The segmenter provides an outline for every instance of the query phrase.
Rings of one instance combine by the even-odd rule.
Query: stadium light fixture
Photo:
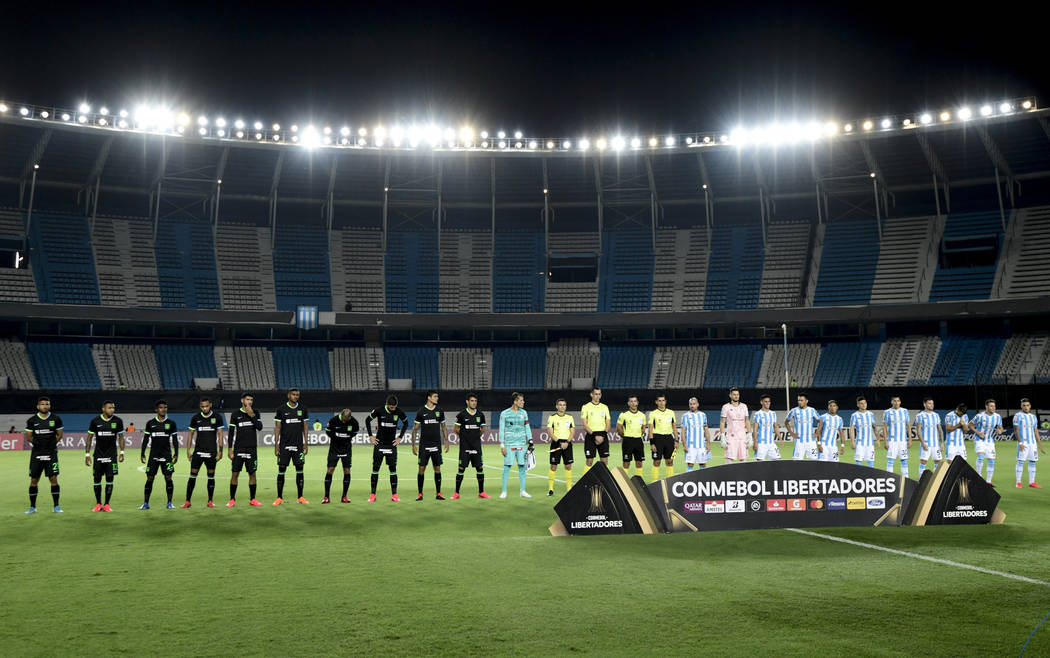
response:
[[[514,135],[515,139],[522,139],[523,135],[522,131],[518,130],[519,131],[515,131]]]
[[[178,125],[182,126],[186,126],[190,124],[190,119],[189,115],[182,111],[177,118]]]
[[[720,136],[720,142],[725,143],[727,143],[729,139],[729,135],[724,134]]]
[[[657,147],[659,143],[656,137],[651,137],[648,141],[649,146],[652,147]]]
[[[958,114],[959,118],[963,120],[969,120],[972,116],[972,111],[967,105],[959,109]]]
[[[544,195],[548,195],[549,193],[549,189],[547,188],[543,188],[543,193]]]
[[[20,115],[24,117],[28,116],[30,113],[29,109],[26,107],[21,107],[19,110]]]
[[[235,128],[239,130],[242,130],[245,126],[245,122],[241,119],[237,119],[234,124]]]
[[[44,110],[40,112],[40,114],[41,118],[45,119],[49,118],[50,114],[47,110]]]
[[[467,144],[472,143],[474,136],[474,132],[472,128],[468,126],[464,126],[460,129],[459,133],[461,141]]]
[[[487,139],[489,136],[489,134],[487,130],[482,130],[479,136],[483,139]]]
[[[260,132],[256,132],[254,136],[256,140],[260,140],[263,138],[263,134]]]
[[[602,151],[606,148],[608,144],[605,138],[601,137],[595,143],[596,148],[600,151]]]
[[[641,139],[637,137],[633,137],[631,141],[631,147],[636,149],[641,147]]]
[[[272,124],[272,130],[274,131],[278,131],[282,128],[281,127],[279,123],[276,123]]]
[[[487,140],[483,140],[481,143],[481,147],[486,149],[489,147],[489,143]]]
[[[298,134],[296,134],[291,137],[293,143],[298,143],[300,138]]]
[[[119,112],[119,116],[122,118],[127,118],[128,116],[128,112],[127,110],[122,108]]]
[[[824,127],[824,135],[828,137],[833,137],[838,133],[839,127],[836,122],[827,122]]]
[[[985,117],[989,116],[994,112],[993,108],[990,104],[986,104],[981,106],[980,111],[981,116]]]
[[[515,148],[520,149],[523,147],[523,142],[519,140],[514,143]]]
[[[109,115],[109,111],[107,107],[103,106],[104,107],[100,108],[99,113],[103,116],[107,116]]]
[[[505,140],[501,140],[498,144],[499,148],[502,149],[506,149],[507,147],[507,143]]]
[[[932,116],[928,113],[923,113],[920,117],[920,123],[924,125],[929,125],[932,121]]]
[[[216,126],[220,128],[224,128],[226,125],[226,120],[222,117],[218,117],[215,122]]]
[[[706,183],[701,185],[703,190],[707,190],[708,189],[708,185]]]
[[[255,121],[253,125],[253,127],[256,131],[260,131],[263,129],[263,125],[261,121]]]
[[[584,138],[579,140],[578,144],[579,150],[583,151],[587,151],[590,147],[590,142],[588,138]]]
[[[274,134],[271,139],[275,142],[279,142],[281,138],[282,137],[278,134]]]
[[[612,148],[616,151],[622,151],[625,146],[625,139],[621,136],[614,136],[611,140],[611,144]]]
[[[203,127],[208,125],[208,121],[207,117],[202,115],[203,116],[199,116],[197,121],[198,125]]]
[[[874,172],[870,172],[869,175],[869,177],[873,179],[876,178],[876,173]]]
[[[79,112],[83,114],[89,113],[91,110],[91,108],[89,104],[85,102],[82,102],[79,106]]]
[[[350,128],[347,126],[342,126],[340,130],[340,134],[344,137],[349,136],[350,132]]]
[[[566,150],[571,149],[572,145],[572,144],[571,140],[563,140],[561,147]]]
[[[296,133],[299,131],[299,127],[297,124],[293,124],[290,128],[291,132]]]
[[[499,139],[503,139],[507,136],[506,135],[505,131],[502,130],[498,131],[497,136]]]
[[[366,137],[368,134],[368,129],[365,127],[360,127],[357,132],[358,132],[358,136],[362,137]]]
[[[330,145],[332,144],[332,140],[331,136],[327,135],[325,135],[322,139],[322,143],[325,145]]]
[[[126,129],[128,127],[128,123],[126,119],[122,118],[118,120],[118,127],[122,129]],[[179,128],[180,132],[184,129],[181,125]]]
[[[203,126],[198,129],[198,133],[202,136],[208,135],[207,134],[207,129]]]
[[[712,139],[711,136],[704,135],[703,139],[703,143],[707,144],[711,143]]]
[[[676,142],[676,138],[672,136],[669,136],[665,138],[665,145],[669,147],[671,147],[675,146]]]
[[[64,113],[59,117],[64,121],[69,121],[71,117],[70,117],[69,113]]]
[[[359,137],[357,141],[357,145],[363,147],[367,145],[367,139],[364,137]]]
[[[691,136],[690,136],[685,139],[687,145],[692,145],[694,142],[694,138]]]
[[[100,117],[98,121],[99,125],[104,127],[108,125],[108,121],[106,117]]]
[[[1029,110],[1033,108],[1033,102],[1027,99],[1022,102],[1022,108],[1026,110]]]
[[[939,116],[939,117],[942,122],[946,122],[950,120],[951,116],[950,112],[946,111],[942,111]]]
[[[222,138],[226,136],[226,131],[223,129],[218,129],[216,133],[218,137]]]
[[[235,134],[235,136],[239,139],[243,139],[243,138],[245,134],[243,130],[238,130]]]
[[[853,130],[853,124],[849,123],[846,123],[843,127],[843,131],[846,133],[851,133]]]
[[[536,149],[538,146],[538,142],[535,140],[530,140],[528,144],[529,149]]]
[[[999,111],[1004,114],[1012,111],[1012,105],[1008,102],[1002,102],[999,107]]]
[[[78,118],[78,122],[82,124],[86,124],[89,118],[85,115],[80,115]]]
[[[892,120],[889,118],[884,118],[881,122],[881,127],[884,129],[890,129],[892,126]]]
[[[3,103],[0,103],[0,113],[6,113],[9,109],[7,105]]]
[[[555,142],[550,140],[546,142],[546,148],[549,149],[553,149],[555,146]]]
[[[912,126],[912,120],[909,118],[905,118],[902,123],[903,127],[907,128]]]
[[[185,130],[185,127],[181,126],[177,126],[176,130],[179,135],[183,134]],[[119,122],[122,124],[121,127],[126,127],[126,121],[122,120]]]
[[[320,145],[320,134],[314,125],[307,125],[301,133],[300,143],[307,148],[315,148]]]
[[[340,140],[340,144],[345,146],[349,144],[349,138],[344,136]]]

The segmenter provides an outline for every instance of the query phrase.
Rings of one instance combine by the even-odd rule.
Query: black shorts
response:
[[[337,449],[330,447],[327,457],[327,468],[335,468],[341,460],[343,468],[350,468],[352,461],[352,454],[351,449],[348,445],[345,449]]]
[[[114,476],[118,474],[118,465],[117,458],[98,458],[96,457],[93,462],[93,474],[95,477],[110,476]],[[102,461],[102,459],[106,459],[108,461]]]
[[[574,462],[573,451],[573,445],[571,441],[567,441],[562,444],[566,446],[559,450],[551,450],[549,457],[550,466],[556,466],[561,463],[568,467]],[[554,447],[553,442],[551,447]]]
[[[397,464],[397,447],[392,444],[377,444],[373,446],[373,464],[372,468],[373,472],[378,472],[384,460],[388,468],[391,472],[395,472]]]
[[[294,466],[297,471],[302,469],[305,463],[305,454],[299,446],[292,448],[281,448],[277,457],[279,468],[285,468],[290,464]]]
[[[459,469],[466,469],[469,465],[480,471],[483,467],[482,450],[480,444],[467,444],[461,443],[459,453]]]
[[[675,453],[676,445],[673,435],[657,434],[653,434],[651,438],[651,453],[653,460],[669,460],[673,459]]]
[[[242,469],[246,470],[249,474],[254,474],[257,470],[258,465],[257,450],[253,448],[251,449],[243,449],[233,454],[231,469],[233,473],[239,473]]]
[[[48,478],[59,475],[59,467],[57,451],[49,454],[31,454],[30,460],[29,475],[30,479],[38,479],[43,476]]]
[[[215,453],[200,453],[194,452],[191,457],[190,466],[190,471],[199,471],[202,465],[204,466],[207,472],[214,472],[217,460]]]
[[[434,446],[429,446],[419,445],[418,464],[425,467],[429,462],[436,466],[440,466],[443,462],[443,458],[440,445]]]
[[[644,445],[641,437],[623,437],[621,446],[622,450],[622,458],[624,465],[632,461],[639,463],[644,462]]]
[[[147,459],[146,472],[147,477],[154,477],[159,470],[165,478],[169,478],[174,474],[175,466],[170,458],[155,458],[151,457]]]
[[[585,436],[584,449],[585,447],[585,458],[592,459],[596,454],[601,458],[608,458],[609,454],[609,443],[606,431],[596,431],[598,432],[588,433]],[[600,444],[596,444],[595,439],[596,436],[601,436],[603,440]]]

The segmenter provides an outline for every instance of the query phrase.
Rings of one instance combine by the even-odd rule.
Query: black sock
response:
[[[170,477],[165,479],[165,485],[167,500],[168,504],[172,502],[174,490],[174,482]]]
[[[374,494],[376,493],[379,476],[379,472],[373,472],[371,476],[371,493]]]
[[[186,496],[185,500],[190,502],[192,495],[193,491],[195,487],[197,475],[192,473],[191,472],[187,483]]]
[[[230,500],[234,500],[238,484],[234,483],[229,484]]]
[[[53,500],[54,505],[57,506],[59,505],[60,491],[60,485],[51,485],[51,492]]]
[[[464,477],[463,471],[458,471],[456,477],[456,483],[455,492],[459,494],[461,487]]]
[[[285,479],[285,474],[283,470],[278,473],[277,478],[277,498],[283,498],[283,491]]]
[[[110,501],[114,485],[112,478],[107,478],[105,489],[105,504],[108,505]]]
[[[324,497],[329,499],[330,495],[330,491],[332,482],[332,474],[326,474],[324,480],[325,492]]]
[[[36,501],[38,493],[38,486],[30,486],[29,489],[30,507],[36,507]]]
[[[442,477],[441,473],[435,473],[434,477],[436,490],[436,493],[441,493],[441,489]]]
[[[299,469],[301,470],[297,470],[296,477],[296,484],[297,488],[298,498],[302,498],[304,491],[304,485],[305,479],[303,470]]]
[[[149,503],[153,486],[153,479],[147,477],[144,487],[144,502]]]
[[[351,480],[351,476],[349,473],[345,473],[344,475],[342,487],[342,494],[343,498],[346,498],[348,494],[348,490],[350,485]]]
[[[250,482],[249,486],[250,496],[252,500],[256,499],[257,484],[251,484]]]
[[[418,494],[422,494],[424,483],[425,475],[421,473],[417,474],[417,478]]]
[[[210,503],[213,499],[215,487],[215,480],[213,475],[209,475],[208,477],[207,484],[208,500]]]
[[[396,494],[397,492],[398,477],[396,472],[391,472],[390,477],[391,491],[392,495]]]
[[[484,474],[480,470],[477,472],[478,492],[480,493],[484,492]]]
[[[93,485],[95,498],[97,504],[101,504],[101,494],[102,488],[101,479],[94,481]]]

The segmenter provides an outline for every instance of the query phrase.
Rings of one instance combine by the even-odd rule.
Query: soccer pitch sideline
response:
[[[508,500],[499,500],[501,458],[497,446],[485,446],[487,500],[477,499],[474,472],[468,469],[461,500],[434,501],[433,476],[428,469],[424,502],[414,502],[416,466],[408,446],[399,448],[400,504],[391,502],[386,471],[380,477],[378,502],[366,504],[371,449],[355,447],[351,504],[320,505],[326,449],[313,449],[307,459],[306,497],[313,504],[273,506],[276,465],[264,450],[260,460],[260,509],[246,506],[247,477],[242,474],[237,508],[227,509],[229,461],[218,464],[215,509],[205,508],[205,482],[198,482],[191,510],[165,510],[163,480],[157,478],[150,511],[138,511],[145,477],[136,451],[128,452],[116,482],[112,514],[92,513],[91,473],[79,451],[60,452],[63,515],[51,513],[47,480],[42,480],[38,514],[27,516],[28,452],[0,453],[0,532],[4,554],[0,643],[4,655],[128,654],[141,655],[559,655],[584,653],[602,655],[881,655],[1016,656],[1050,607],[1050,489],[1013,488],[1013,443],[1000,442],[997,477],[1006,524],[969,527],[839,528],[804,535],[790,530],[554,538],[547,531],[565,484],[558,482],[555,499],[546,498],[546,446],[537,447],[538,464],[528,477],[532,499],[518,498],[516,472],[511,475]],[[1025,656],[1050,656],[1049,621],[1031,638]],[[456,447],[444,463],[444,495],[454,492]],[[179,460],[174,502],[183,502],[188,464]],[[332,490],[339,495],[342,473],[337,469]]]

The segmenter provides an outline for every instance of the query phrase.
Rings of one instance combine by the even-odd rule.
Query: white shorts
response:
[[[761,443],[757,445],[755,455],[755,460],[763,460],[770,459],[779,460],[781,457],[778,447],[775,442],[769,442],[767,443]]]
[[[975,452],[979,455],[983,455],[988,458],[992,459],[996,459],[996,452],[995,441],[984,440],[975,441]]]
[[[854,452],[854,460],[860,462],[874,461],[874,445],[858,445]]]
[[[687,464],[706,464],[711,458],[711,453],[705,448],[689,447],[686,451],[686,455],[685,460]]]
[[[838,446],[831,444],[826,444],[821,447],[823,448],[819,456],[821,461],[826,461],[839,462],[839,455]]]
[[[1017,448],[1017,460],[1027,460],[1033,462],[1038,461],[1038,456],[1039,454],[1035,444],[1030,444],[1018,443]]]
[[[803,460],[807,459],[814,460],[819,460],[816,441],[801,442],[803,441],[796,441],[794,444],[792,459],[797,460]]]
[[[956,456],[960,456],[965,459],[967,458],[967,451],[964,444],[958,446],[952,445],[947,448],[947,460],[952,461]]]
[[[901,441],[892,441],[888,443],[887,450],[887,459],[907,459],[909,455],[908,446],[907,442]]]
[[[929,448],[920,448],[919,458],[923,461],[929,460],[932,456],[933,461],[939,461],[943,460],[941,447],[939,445]]]

